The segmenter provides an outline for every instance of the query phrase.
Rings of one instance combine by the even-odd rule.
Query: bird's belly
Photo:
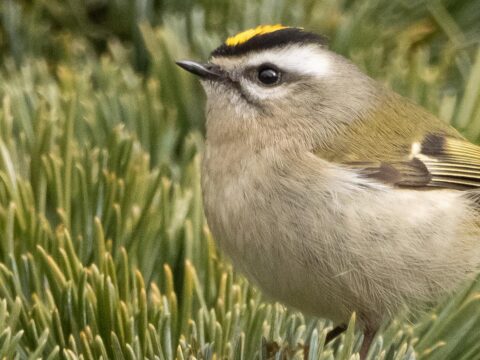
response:
[[[386,314],[390,314],[402,305],[430,301],[464,281],[480,262],[478,225],[472,226],[471,212],[458,195],[439,191],[423,192],[407,190],[397,190],[338,183],[332,189],[325,180],[319,185],[312,179],[283,178],[281,184],[272,179],[252,185],[252,174],[246,179],[236,178],[229,182],[204,190],[206,216],[213,234],[219,245],[232,260],[235,266],[272,298],[311,314],[328,318],[338,322],[347,322],[352,310],[371,323],[379,323]]]
[[[246,196],[238,181],[228,189],[217,187],[214,195],[205,194],[205,210],[210,228],[219,246],[231,259],[236,269],[243,273],[261,289],[264,294],[271,298],[310,314],[327,318],[339,323],[348,321],[353,309],[350,303],[344,299],[346,288],[336,280],[338,266],[331,268],[331,262],[336,260],[338,254],[332,253],[332,249],[324,245],[332,234],[326,229],[320,233],[311,222],[303,223],[298,221],[298,215],[303,216],[297,210],[293,209],[269,189],[260,187]],[[313,219],[314,213],[303,218]],[[336,222],[337,218],[330,218],[328,222]]]
[[[294,249],[282,256],[278,253],[284,250],[273,245],[270,249],[263,252],[253,252],[240,261],[244,263],[240,267],[246,269],[242,271],[256,284],[260,287],[265,295],[272,300],[278,301],[311,315],[329,319],[338,324],[347,322],[354,308],[349,303],[345,302],[341,290],[341,285],[332,280],[331,270],[325,265],[317,264],[315,271],[310,271],[309,266],[305,266],[311,259]],[[268,266],[262,265],[268,261]]]
[[[227,254],[232,261],[236,269],[243,273],[247,278],[260,288],[265,295],[272,300],[276,300],[309,314],[330,319],[337,323],[341,323],[347,321],[353,309],[348,302],[343,301],[342,285],[336,282],[332,271],[327,262],[319,261],[312,256],[313,251],[302,243],[302,234],[294,234],[298,241],[292,242],[280,233],[272,233],[265,235],[261,228],[267,225],[263,224],[249,224],[251,230],[243,236],[231,233],[222,235],[213,230],[213,234],[222,250]],[[290,242],[287,249],[286,243]]]

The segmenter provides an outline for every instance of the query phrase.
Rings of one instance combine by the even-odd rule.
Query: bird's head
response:
[[[375,89],[374,82],[360,71],[346,59],[328,49],[326,38],[300,28],[277,25],[263,25],[228,38],[225,42],[213,51],[207,63],[191,61],[177,61],[179,66],[200,77],[203,86],[207,94],[207,137],[216,137],[225,142],[233,138],[251,141],[258,146],[269,146],[271,142],[294,141],[310,146],[331,139],[344,123],[349,123],[369,106],[371,94]]]

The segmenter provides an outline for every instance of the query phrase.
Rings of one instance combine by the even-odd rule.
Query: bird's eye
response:
[[[281,75],[280,71],[275,68],[271,66],[263,66],[258,69],[258,73],[257,75],[258,79],[261,83],[265,85],[272,86],[279,83],[280,81]]]

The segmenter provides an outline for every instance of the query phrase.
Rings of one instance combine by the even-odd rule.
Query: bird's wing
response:
[[[427,187],[448,188],[463,190],[480,188],[480,147],[473,144],[464,139],[438,134],[427,134],[421,141],[412,143],[409,151],[398,159],[374,161],[356,161],[344,162],[343,165],[355,169],[363,176],[383,182],[394,186],[403,187],[423,188]]]
[[[480,147],[465,140],[436,134],[428,134],[419,142],[413,142],[409,153],[401,161],[377,162],[362,166],[360,162],[345,163],[345,165],[357,168],[361,175],[400,187],[434,187],[462,189],[480,188]]]
[[[338,132],[343,136],[336,136],[335,140],[321,144],[314,150],[315,154],[326,161],[352,168],[363,176],[399,187],[410,187],[418,189],[437,188],[471,189],[480,187],[480,147],[469,142],[452,127],[408,100],[387,91],[385,97],[376,104],[375,110],[363,113],[346,125],[339,124]]]

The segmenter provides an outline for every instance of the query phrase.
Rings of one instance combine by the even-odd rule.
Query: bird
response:
[[[206,94],[206,136],[201,172],[201,183],[205,215],[210,229],[219,247],[231,260],[234,266],[271,298],[308,314],[329,319],[336,325],[329,338],[341,333],[354,311],[364,335],[359,351],[361,360],[366,358],[379,327],[403,308],[416,309],[439,300],[472,279],[479,269],[480,259],[479,189],[480,183],[480,148],[467,140],[455,129],[423,108],[368,76],[349,60],[331,50],[325,37],[301,28],[277,24],[259,26],[229,37],[212,52],[207,62],[186,60],[176,61],[180,67],[198,76]]]

